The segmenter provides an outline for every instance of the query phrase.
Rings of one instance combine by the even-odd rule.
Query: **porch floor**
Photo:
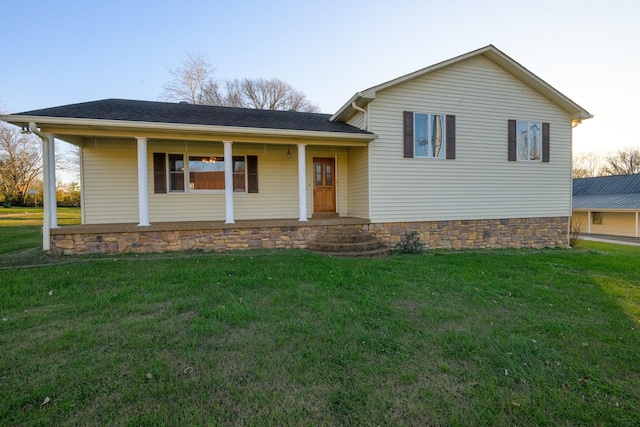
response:
[[[232,224],[228,224],[223,221],[191,221],[157,222],[147,226],[139,226],[134,223],[89,224],[64,226],[50,230],[51,235],[85,234],[116,233],[155,232],[193,230],[209,230],[284,227],[299,227],[361,225],[371,223],[368,219],[349,217],[334,217],[332,218],[311,218],[303,222],[296,219],[273,219],[239,220]]]

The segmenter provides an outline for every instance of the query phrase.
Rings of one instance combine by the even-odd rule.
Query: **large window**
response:
[[[542,130],[542,122],[537,122],[517,121],[517,160],[532,160],[541,161]]]
[[[153,171],[154,193],[171,193],[202,192],[221,191],[225,189],[225,166],[224,157],[214,156],[201,156],[155,152],[153,156]],[[232,168],[234,192],[258,193],[258,158],[255,154],[245,156],[232,156],[233,164]]]
[[[445,158],[445,144],[446,138],[445,115],[437,114],[432,114],[414,113],[414,157]]]

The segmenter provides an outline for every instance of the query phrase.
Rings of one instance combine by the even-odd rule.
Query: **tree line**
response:
[[[582,153],[575,156],[573,160],[572,175],[573,178],[583,178],[601,176],[636,174],[640,173],[640,148],[630,146],[611,153],[601,156],[594,152]]]

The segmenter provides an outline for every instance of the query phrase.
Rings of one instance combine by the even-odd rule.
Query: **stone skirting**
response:
[[[540,218],[521,218],[501,219],[434,221],[418,222],[374,223],[363,226],[363,230],[375,233],[380,240],[391,245],[398,243],[405,232],[412,231],[418,232],[421,242],[425,243],[425,248],[442,248],[451,249],[474,248],[521,248],[568,247],[569,217],[542,217]]]
[[[445,248],[449,249],[480,248],[564,247],[568,245],[569,217],[550,217],[546,218],[525,218],[486,220],[464,220],[385,223],[369,223],[365,221],[346,222],[342,221],[333,224],[329,221],[305,224],[260,226],[256,224],[240,225],[210,226],[204,227],[196,225],[189,227],[182,223],[173,227],[166,225],[157,229],[142,229],[134,227],[109,229],[109,225],[78,226],[62,227],[51,231],[51,253],[68,255],[81,254],[141,253],[193,250],[216,251],[251,249],[303,249],[319,234],[330,228],[353,227],[375,234],[382,242],[391,245],[398,243],[405,232],[416,231],[427,248]]]

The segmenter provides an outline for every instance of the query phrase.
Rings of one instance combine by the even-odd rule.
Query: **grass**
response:
[[[173,254],[169,255],[63,258],[67,264],[0,269],[0,425],[528,425],[640,425],[640,248],[583,242],[579,250],[432,251],[422,255],[394,255],[386,259],[366,260],[337,259],[299,251]]]
[[[42,237],[40,233],[43,221],[43,208],[24,207],[0,208],[0,255],[14,253],[19,251],[42,247]],[[80,224],[80,208],[57,208],[59,225]],[[33,231],[38,229],[38,233]]]

